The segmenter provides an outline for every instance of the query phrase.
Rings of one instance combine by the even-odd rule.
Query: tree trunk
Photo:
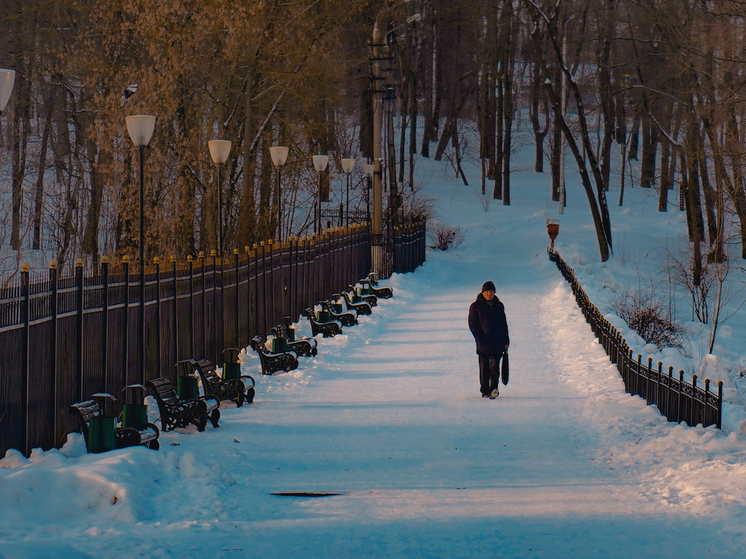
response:
[[[670,142],[663,140],[661,148],[661,175],[659,196],[658,205],[658,212],[667,212],[667,200],[668,192],[671,187],[670,178],[671,180],[671,172],[669,168],[671,153],[671,146]]]
[[[545,111],[545,123],[544,127],[541,126],[540,113],[540,109],[543,104],[545,108],[547,103],[542,103],[542,99],[543,89],[541,84],[537,66],[535,64],[532,68],[532,76],[529,93],[530,97],[529,107],[530,109],[530,118],[535,140],[535,164],[534,169],[536,173],[544,173],[544,141],[549,129],[548,122],[549,115]]]
[[[44,185],[44,177],[46,170],[47,153],[51,127],[54,96],[50,91],[46,113],[39,156],[39,164],[35,192],[33,238],[32,246],[35,251],[41,249],[41,234],[43,207]]]
[[[12,165],[12,184],[11,188],[12,194],[12,213],[11,246],[13,250],[21,250],[21,231],[23,191],[23,182],[26,174],[27,148],[31,125],[30,120],[30,94],[29,87],[21,72],[17,73],[16,86],[17,96],[12,120],[11,133]]]
[[[655,182],[656,168],[655,164],[658,139],[657,126],[649,115],[645,114],[642,120],[642,156],[641,167],[640,186],[644,188],[649,188],[653,186]]]

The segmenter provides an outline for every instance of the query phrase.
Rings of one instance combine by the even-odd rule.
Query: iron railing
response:
[[[98,392],[109,392],[121,400],[123,387],[163,375],[175,379],[175,362],[189,358],[208,358],[221,364],[223,348],[247,346],[254,335],[265,335],[286,316],[299,317],[303,309],[349,286],[370,273],[370,236],[367,225],[331,231],[319,237],[278,244],[264,243],[221,260],[212,255],[146,266],[144,305],[140,303],[139,269],[125,261],[115,266],[105,261],[86,277],[81,263],[65,278],[53,266],[46,275],[23,271],[16,286],[0,290],[0,457],[11,447],[28,454],[33,447],[50,448],[63,444],[67,432],[76,428],[68,408]],[[145,324],[141,331],[139,319],[143,309]]]
[[[678,375],[674,375],[673,366],[664,371],[664,365],[660,361],[655,368],[650,357],[644,365],[641,355],[634,356],[621,334],[604,318],[596,307],[590,300],[576,278],[573,271],[556,251],[549,249],[550,260],[554,261],[565,279],[569,282],[578,305],[597,338],[617,368],[623,380],[626,392],[644,398],[648,404],[655,404],[662,415],[672,422],[684,422],[691,427],[701,423],[704,427],[714,425],[719,429],[722,425],[723,383],[718,380],[716,393],[710,391],[710,379],[705,379],[704,386],[697,386],[697,375],[692,375],[692,383],[683,381],[684,371],[679,370]]]
[[[245,348],[254,335],[264,336],[286,316],[298,318],[303,310],[366,277],[371,269],[371,243],[368,223],[278,245],[267,242],[220,260],[214,255],[156,264],[145,268],[144,304],[140,302],[139,269],[125,260],[116,266],[105,261],[87,276],[80,260],[73,273],[65,276],[52,266],[46,275],[23,270],[15,286],[0,289],[0,457],[11,447],[29,455],[32,448],[48,449],[63,444],[67,433],[76,428],[68,407],[98,392],[108,392],[120,399],[123,387],[163,375],[175,381],[175,362],[189,358],[209,358],[220,364],[223,348]],[[386,272],[410,272],[424,261],[424,223],[396,234],[386,261],[397,263]],[[144,329],[140,332],[140,312],[144,309]],[[118,413],[120,405],[115,404],[110,411]]]

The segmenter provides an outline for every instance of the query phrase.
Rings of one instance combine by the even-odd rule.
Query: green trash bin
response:
[[[272,339],[272,343],[271,345],[273,353],[283,353],[288,350],[287,341],[284,337],[276,337]]]
[[[223,350],[223,355],[224,359],[222,377],[227,380],[239,379],[241,375],[240,373],[239,350],[236,348],[227,348]]]
[[[197,378],[190,376],[183,376],[178,378],[177,383],[177,393],[180,399],[185,400],[198,398],[199,396]]]
[[[286,327],[286,337],[287,341],[291,342],[295,341],[295,328],[291,326]]]
[[[115,441],[116,417],[97,416],[91,418],[88,423],[88,432],[87,447],[89,453],[99,453],[115,449]]]
[[[329,322],[330,318],[330,313],[327,311],[320,310],[322,311],[317,311],[317,321],[320,323],[324,323]]]
[[[127,403],[123,404],[122,417],[122,427],[137,427],[142,426],[148,423],[147,410],[147,405],[144,404]]]
[[[223,363],[223,379],[230,380],[239,379],[241,375],[240,368],[240,363]]]
[[[341,303],[332,303],[330,306],[333,311],[338,314],[342,313],[343,311],[343,307]]]

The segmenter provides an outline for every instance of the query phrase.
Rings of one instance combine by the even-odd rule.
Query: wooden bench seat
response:
[[[189,359],[177,362],[177,374],[181,376],[189,374],[193,371],[199,375],[205,394],[216,397],[220,401],[234,401],[239,408],[245,403],[252,403],[255,395],[255,379],[249,375],[243,375],[238,379],[224,379],[218,375],[216,365],[207,359],[199,360]]]
[[[279,371],[290,371],[296,369],[299,364],[298,358],[294,352],[272,353],[267,350],[261,337],[256,336],[250,340],[251,347],[258,353],[261,363],[262,373],[266,375],[271,375]]]
[[[208,420],[212,423],[213,427],[218,427],[218,421],[220,416],[219,401],[216,397],[208,395],[193,399],[181,400],[169,379],[165,377],[158,377],[146,382],[146,386],[150,388],[158,404],[161,419],[162,429],[168,431],[181,427],[186,427],[190,424],[196,425],[199,431],[204,431]]]
[[[362,301],[366,302],[372,307],[377,307],[377,297],[371,293],[367,294],[358,293],[358,291],[355,286],[350,285],[348,293],[351,297],[356,296]]]
[[[288,350],[293,352],[300,357],[312,357],[318,354],[318,346],[317,341],[313,338],[302,338],[291,340],[287,329],[281,325],[271,328],[271,332],[274,336],[284,338]]]
[[[115,429],[115,448],[121,448],[142,445],[153,450],[158,450],[160,445],[158,440],[160,432],[157,426],[151,423],[145,423],[145,424],[133,427],[120,427]],[[89,423],[91,419],[103,416],[103,412],[100,407],[99,403],[94,400],[89,400],[78,403],[72,405],[69,410],[77,418],[78,422],[85,439],[87,448],[90,453],[91,445],[89,438]]]
[[[325,337],[333,337],[338,334],[342,333],[342,327],[339,322],[333,320],[328,322],[319,322],[314,316],[313,309],[309,308],[303,311],[303,313],[309,320],[312,330],[312,335],[315,336],[321,334]]]
[[[372,294],[379,298],[388,299],[393,297],[393,292],[392,288],[388,287],[377,287],[377,282],[374,278],[374,274],[371,274],[366,278],[361,279],[359,283],[371,290]]]
[[[331,300],[326,300],[319,303],[323,309],[329,312],[332,320],[339,321],[344,326],[350,327],[358,324],[357,315],[356,313],[343,310],[340,312],[334,308],[336,303],[332,303],[332,299],[335,301],[342,297],[340,294],[334,294]]]
[[[353,302],[352,294],[343,290],[342,295],[348,308],[355,311],[358,316],[363,315],[372,315],[372,310],[371,306],[367,301]]]

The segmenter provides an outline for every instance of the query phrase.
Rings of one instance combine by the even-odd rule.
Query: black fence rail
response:
[[[295,240],[281,245],[265,243],[221,260],[212,255],[146,266],[144,297],[141,305],[139,269],[125,261],[115,266],[104,261],[89,277],[85,277],[81,263],[65,278],[53,267],[44,275],[23,270],[17,285],[0,291],[0,457],[11,447],[28,454],[33,447],[48,449],[63,443],[67,432],[76,428],[68,407],[99,391],[114,394],[120,402],[124,386],[164,375],[175,381],[175,362],[189,358],[209,358],[219,364],[225,347],[247,347],[253,335],[264,335],[285,316],[299,317],[305,308],[355,283],[370,272],[370,236],[366,225],[331,231],[313,239]],[[144,326],[141,333],[140,316],[144,310]]]
[[[612,363],[615,364],[623,380],[626,392],[644,398],[648,404],[655,404],[662,415],[672,422],[684,422],[691,427],[701,423],[704,427],[714,425],[721,429],[722,423],[723,383],[718,380],[716,393],[710,392],[710,379],[705,379],[703,387],[697,385],[697,375],[692,375],[692,383],[683,381],[684,372],[680,371],[675,376],[672,367],[665,369],[660,361],[655,368],[650,357],[644,365],[640,354],[635,357],[620,333],[603,317],[598,309],[593,305],[575,277],[574,272],[560,256],[557,252],[550,249],[549,256],[556,264],[565,279],[569,282],[578,305],[597,338],[604,348]]]
[[[412,272],[425,261],[426,247],[426,224],[423,222],[400,227],[393,228],[393,269],[399,273]]]
[[[140,297],[140,270],[125,259],[115,265],[104,261],[87,277],[80,262],[72,274],[61,274],[54,266],[44,275],[23,270],[16,285],[0,289],[0,458],[12,447],[28,455],[33,447],[47,449],[63,444],[67,433],[76,427],[68,406],[89,398],[93,393],[107,392],[116,396],[119,402],[106,412],[119,412],[123,387],[163,375],[176,382],[175,362],[190,358],[208,358],[220,364],[224,347],[246,347],[255,335],[264,336],[287,315],[298,319],[303,310],[366,277],[371,269],[371,242],[368,224],[343,229],[328,230],[322,236],[279,244],[263,243],[219,260],[215,255],[156,263],[145,268],[144,297]],[[424,247],[416,250],[418,234],[424,239],[424,222],[419,233],[411,230],[396,236],[392,246],[404,253],[396,259],[390,253],[387,260],[399,262],[386,272],[409,272],[425,261]]]

